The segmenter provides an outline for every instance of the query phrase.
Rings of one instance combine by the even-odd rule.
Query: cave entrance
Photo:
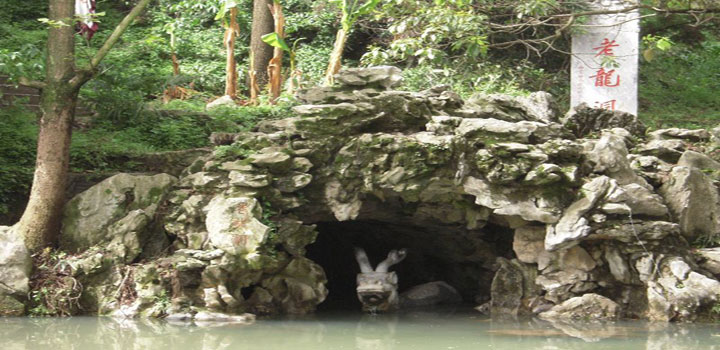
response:
[[[416,225],[399,218],[390,222],[365,219],[344,222],[330,221],[315,222],[319,233],[316,242],[308,246],[306,256],[323,267],[327,276],[329,294],[325,302],[318,306],[318,311],[337,310],[360,310],[361,306],[356,296],[356,275],[360,271],[353,252],[353,247],[360,247],[365,249],[373,267],[386,258],[389,250],[404,248],[408,250],[407,259],[391,268],[398,273],[400,293],[416,285],[432,281],[443,280],[457,289],[466,303],[481,303],[489,300],[491,282],[494,276],[496,257],[512,257],[512,229],[489,223],[481,229],[469,230],[459,225],[431,224]]]

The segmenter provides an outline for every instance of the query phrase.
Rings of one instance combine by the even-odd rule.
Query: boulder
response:
[[[672,169],[668,179],[659,190],[666,202],[674,219],[679,223],[682,234],[691,241],[699,237],[714,237],[720,233],[720,197],[717,189],[712,180],[698,169],[678,166]]]
[[[152,218],[161,202],[177,179],[171,175],[161,174],[151,176],[143,175],[134,175],[121,173],[107,179],[71,199],[66,205],[64,210],[62,231],[60,237],[60,247],[71,252],[79,252],[99,243],[111,240],[117,236],[125,233],[118,229],[123,226],[136,232],[141,232],[146,228],[131,218],[125,218],[129,215]],[[127,226],[130,221],[134,225]]]
[[[618,304],[606,297],[593,293],[589,293],[579,297],[575,297],[567,300],[560,304],[553,307],[549,310],[541,313],[538,316],[543,319],[550,320],[564,320],[587,321],[609,321],[616,320],[620,315],[620,308]]]
[[[687,147],[686,142],[676,139],[671,139],[667,140],[652,140],[646,143],[639,145],[637,151],[639,154],[649,156],[654,156],[667,162],[672,163],[677,163]]]
[[[295,258],[281,271],[277,274],[263,281],[262,285],[278,303],[283,312],[290,314],[306,314],[314,311],[317,305],[324,301],[327,296],[328,291],[325,285],[327,281],[325,274],[322,268],[307,258]]]
[[[25,299],[29,291],[29,279],[32,266],[32,262],[30,254],[26,248],[22,238],[14,232],[13,227],[0,226],[0,316],[20,316],[24,315],[25,305],[20,301]]]
[[[389,89],[398,86],[402,81],[402,71],[396,67],[390,66],[377,66],[366,68],[346,68],[337,73],[334,78],[336,84],[355,87],[368,87],[385,89]]]
[[[667,257],[658,264],[657,278],[647,282],[647,295],[648,305],[647,318],[652,321],[692,321],[699,317],[698,310],[710,310],[720,298],[720,282],[696,272],[680,257]]]
[[[434,281],[415,286],[404,292],[400,296],[400,302],[401,308],[425,307],[429,306],[449,304],[457,304],[462,302],[462,298],[458,291],[455,288],[443,281]]]
[[[643,186],[647,186],[647,182],[636,174],[632,168],[628,156],[628,151],[626,143],[623,137],[618,135],[610,130],[604,130],[601,137],[597,142],[589,144],[584,155],[593,165],[593,172],[600,174],[604,174],[614,179],[621,185],[626,185],[632,183],[639,184]]]
[[[562,120],[563,125],[571,130],[576,137],[584,137],[591,133],[598,132],[604,129],[619,128],[625,129],[633,135],[640,136],[644,135],[647,128],[635,115],[619,111],[614,111],[605,109],[591,108],[583,104],[569,111]]]
[[[717,178],[720,171],[720,162],[718,162],[706,155],[698,152],[688,150],[683,153],[679,159],[677,165],[680,166],[695,168],[713,176],[713,178]]]
[[[551,251],[572,246],[578,243],[578,241],[590,235],[591,231],[588,220],[583,216],[589,211],[594,208],[597,202],[604,197],[607,191],[610,187],[610,179],[605,176],[600,176],[582,186],[581,192],[584,196],[573,203],[567,208],[556,225],[548,225],[545,240],[545,249]]]
[[[472,111],[475,118],[495,118],[507,121],[515,122],[524,120],[531,121],[537,121],[547,123],[557,122],[557,108],[553,97],[548,92],[532,92],[529,96],[513,96],[501,94],[476,94],[470,97],[465,104],[464,108]]]
[[[526,263],[537,263],[540,255],[545,249],[544,242],[546,231],[546,227],[542,226],[525,226],[516,229],[513,239],[513,249],[519,261]]]
[[[222,193],[213,198],[203,210],[207,213],[205,223],[210,244],[214,247],[222,250],[230,255],[241,256],[256,252],[260,245],[266,238],[270,231],[269,227],[260,222],[257,218],[262,216],[262,210],[256,198],[240,197],[225,197]]]
[[[228,95],[225,95],[221,97],[214,100],[206,105],[206,109],[211,109],[222,106],[229,107],[237,107],[237,105],[232,97]]]
[[[702,268],[708,271],[717,276],[720,276],[720,246],[715,248],[709,248],[699,249],[695,250],[695,255],[696,259]]]
[[[711,137],[711,133],[704,129],[695,129],[695,130],[676,128],[671,128],[667,129],[660,129],[649,133],[650,140],[662,140],[677,139],[686,140],[692,142],[704,142],[709,141]]]

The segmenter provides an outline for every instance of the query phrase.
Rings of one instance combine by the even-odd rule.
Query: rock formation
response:
[[[695,256],[688,242],[719,235],[720,202],[714,180],[715,163],[696,154],[711,134],[679,129],[658,130],[645,139],[645,127],[629,116],[589,111],[560,123],[549,95],[540,92],[529,97],[477,96],[466,102],[443,86],[420,92],[391,91],[399,80],[399,70],[385,67],[343,71],[336,80],[344,85],[301,92],[301,102],[286,119],[262,121],[255,130],[235,136],[230,149],[197,159],[178,179],[165,175],[143,178],[119,175],[69,201],[61,246],[76,254],[67,260],[73,275],[85,286],[81,303],[87,313],[187,318],[247,313],[310,313],[328,296],[324,268],[306,257],[306,247],[317,239],[316,223],[363,221],[399,225],[411,258],[414,246],[449,266],[447,282],[467,300],[490,301],[492,314],[528,315],[542,313],[544,318],[636,317],[667,321],[691,320],[707,316],[720,295],[718,252],[707,250]],[[586,115],[607,116],[607,121],[592,119]],[[356,275],[356,266],[347,266],[348,274]],[[601,307],[588,311],[585,302]]]

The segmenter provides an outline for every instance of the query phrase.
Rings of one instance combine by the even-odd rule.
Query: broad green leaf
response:
[[[290,52],[291,50],[290,48],[284,40],[284,39],[279,36],[278,33],[274,32],[273,33],[269,33],[262,36],[262,41],[273,47],[281,48],[282,50]]]

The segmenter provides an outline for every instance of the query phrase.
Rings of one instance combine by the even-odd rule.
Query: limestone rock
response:
[[[708,172],[713,173],[717,179],[717,173],[720,172],[720,163],[714,160],[708,156],[704,154],[688,150],[684,152],[678,161],[677,165],[680,166],[695,168],[704,172]]]
[[[0,226],[0,297],[3,295],[14,295],[23,296],[27,294],[29,290],[29,280],[32,264],[30,254],[26,248],[22,237],[15,233],[12,227]],[[9,305],[14,304],[9,298],[3,304]],[[0,314],[2,311],[4,306],[0,306]]]
[[[652,321],[692,321],[698,317],[697,311],[704,308],[709,308],[720,299],[720,282],[693,271],[685,261],[678,257],[671,257],[663,260],[659,265],[659,275],[656,280],[647,282],[648,311],[647,317]]]
[[[572,204],[567,208],[558,222],[555,226],[548,225],[548,230],[545,239],[545,249],[550,251],[574,245],[580,240],[588,236],[591,232],[588,220],[583,217],[587,212],[591,210],[600,199],[604,197],[607,191],[610,187],[610,178],[601,175],[585,185],[580,189],[584,196]]]
[[[527,96],[514,96],[499,94],[477,94],[470,97],[467,101],[464,107],[473,111],[474,117],[479,118],[486,118],[490,117],[515,122],[524,120],[548,123],[557,122],[557,109],[552,95],[546,92],[535,92]]]
[[[671,128],[667,129],[662,129],[651,132],[649,135],[652,140],[659,140],[678,139],[687,140],[693,142],[702,142],[709,141],[711,137],[711,133],[706,130],[702,129],[691,130],[687,129],[675,128]]]
[[[696,257],[701,267],[717,276],[720,275],[720,247],[716,248],[712,248],[698,249],[695,251]]]
[[[347,86],[360,87],[376,87],[386,89],[394,87],[401,83],[402,79],[401,70],[396,67],[390,66],[374,66],[376,67],[362,68],[346,68],[337,73],[334,78],[336,83]]]
[[[578,137],[583,137],[593,132],[599,132],[604,129],[617,128],[622,128],[627,130],[634,135],[644,135],[647,128],[635,115],[618,111],[614,111],[603,109],[590,108],[586,105],[581,105],[570,111],[563,119],[563,124],[571,130]]]
[[[618,304],[606,297],[597,294],[589,293],[582,296],[569,299],[547,311],[539,314],[540,318],[548,320],[567,320],[590,321],[601,321],[616,320],[620,314],[620,308]]]
[[[639,184],[643,186],[647,186],[647,182],[638,176],[631,167],[628,158],[628,152],[626,144],[622,137],[612,133],[612,130],[604,130],[602,134],[601,138],[584,153],[586,157],[594,166],[593,170],[595,173],[604,174],[614,179],[621,185],[626,185],[632,183]]]
[[[251,160],[252,164],[260,167],[267,168],[271,171],[275,173],[283,173],[289,170],[292,166],[292,157],[285,152],[277,151],[270,151],[272,152],[254,154],[249,157]]]
[[[613,246],[607,246],[604,255],[605,259],[608,263],[609,268],[611,273],[616,280],[626,284],[632,283],[632,275],[630,267],[625,258],[617,247]]]
[[[468,138],[493,141],[498,139],[510,142],[514,142],[529,143],[531,139],[543,142],[556,137],[562,137],[564,134],[562,129],[556,124],[547,124],[539,122],[530,121],[510,122],[492,118],[485,119],[462,119],[454,133],[461,136]],[[444,119],[433,117],[433,123],[438,122],[442,123]]]
[[[462,297],[455,288],[443,281],[434,281],[415,286],[404,292],[400,296],[401,308],[423,307],[446,304],[457,304],[462,302]]]
[[[698,169],[676,166],[672,171],[666,183],[661,187],[659,192],[663,195],[672,215],[680,225],[683,234],[689,241],[701,236],[713,237],[720,233],[720,197],[716,188],[712,181]]]
[[[645,155],[654,156],[670,163],[677,163],[682,154],[686,149],[686,145],[684,141],[675,139],[669,140],[652,140],[638,147],[638,153]]]
[[[491,286],[491,314],[499,316],[516,316],[521,313],[523,293],[523,289],[518,287],[524,284],[524,278],[521,270],[509,262],[501,260],[500,268],[496,273]]]
[[[231,171],[229,175],[230,183],[231,185],[255,188],[260,188],[265,187],[270,185],[271,181],[271,177],[267,174],[255,172],[251,172]]]
[[[4,294],[0,291],[0,317],[17,317],[25,315],[25,305],[14,297],[13,296]]]
[[[632,221],[626,220],[622,221],[604,221],[602,226],[596,228],[592,235],[587,239],[606,240],[614,240],[626,243],[631,243],[636,242],[638,237],[643,240],[653,240],[657,241],[669,236],[673,236],[680,235],[680,227],[678,224],[664,221]]]
[[[62,248],[74,252],[81,251],[101,242],[112,239],[111,234],[119,232],[110,232],[109,228],[118,221],[124,218],[131,212],[135,210],[142,210],[147,217],[153,217],[159,202],[163,199],[177,179],[167,174],[161,174],[150,176],[123,174],[119,174],[105,180],[73,198],[66,205],[64,213],[62,232],[60,236],[60,244]],[[144,228],[132,227],[140,232]]]
[[[277,300],[283,311],[290,314],[305,314],[314,310],[317,305],[324,301],[328,293],[325,284],[327,281],[323,269],[319,266],[306,258],[295,258],[286,266],[284,270],[272,277],[262,282],[262,286],[271,294],[274,300]]]
[[[576,269],[587,272],[592,271],[597,265],[596,261],[590,256],[586,250],[579,246],[574,246],[566,250],[561,253],[560,262],[560,268],[566,270],[572,269]]]
[[[206,226],[210,243],[215,247],[220,249],[231,255],[243,255],[254,252],[265,239],[270,231],[270,228],[260,222],[256,217],[260,217],[261,209],[256,199],[244,197],[232,197],[228,198],[221,194],[213,198],[204,209],[207,213]]]
[[[553,223],[557,222],[559,217],[560,205],[552,200],[548,200],[539,194],[529,192],[525,190],[511,187],[494,186],[480,179],[468,176],[463,184],[463,188],[465,192],[476,197],[475,203],[482,206],[493,209],[495,214],[509,216],[519,216],[528,221],[536,221],[544,223]]]
[[[206,105],[206,109],[211,109],[222,106],[227,106],[236,107],[237,105],[233,99],[233,98],[228,95],[225,95],[211,102]]]
[[[524,226],[515,230],[513,241],[513,250],[520,261],[524,263],[537,263],[539,255],[545,250],[544,243],[546,228],[543,226]]]

